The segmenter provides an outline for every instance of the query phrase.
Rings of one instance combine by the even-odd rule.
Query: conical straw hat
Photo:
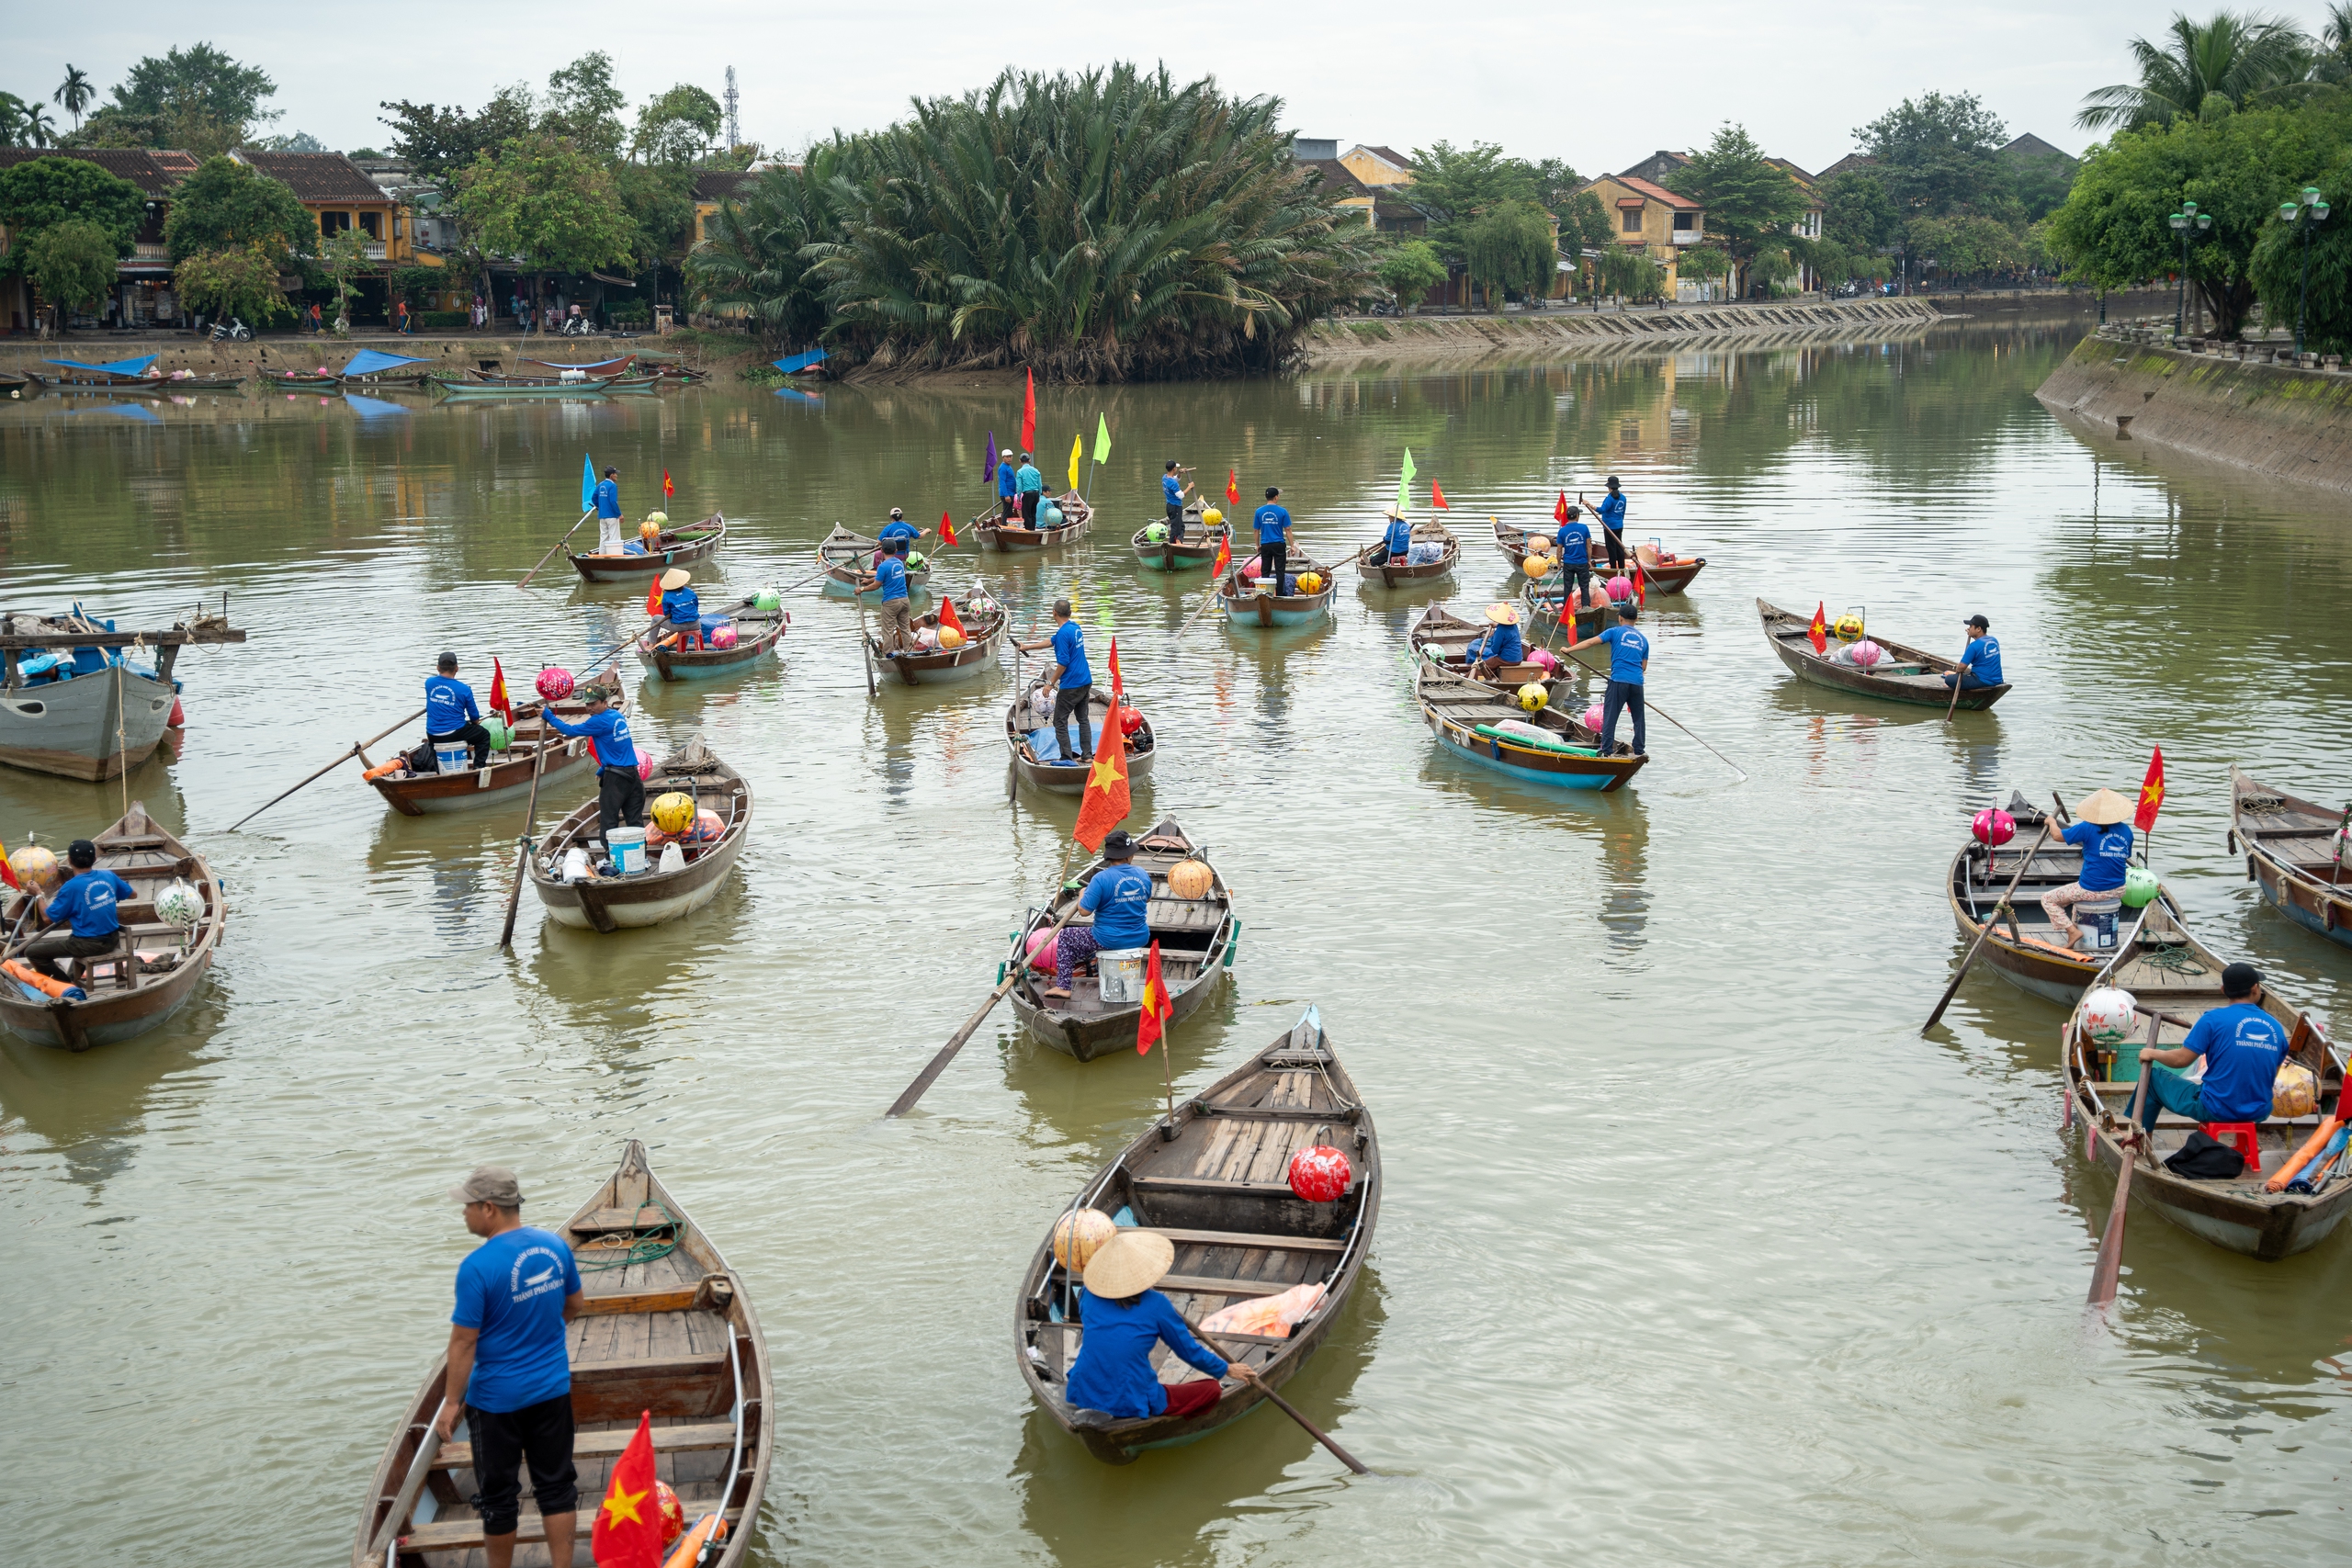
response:
[[[2095,825],[2109,826],[2122,822],[2132,815],[2132,804],[2112,789],[2101,788],[2083,799],[2075,808],[2077,817]]]
[[[1083,1278],[1086,1288],[1097,1296],[1114,1300],[1135,1296],[1152,1287],[1169,1272],[1174,1256],[1173,1241],[1160,1235],[1128,1227],[1098,1249],[1085,1268]]]

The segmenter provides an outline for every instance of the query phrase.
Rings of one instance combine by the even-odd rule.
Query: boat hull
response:
[[[2352,807],[2342,814],[2261,784],[2233,765],[2231,773],[2233,801],[2230,844],[2245,854],[2248,878],[2256,882],[2260,899],[2296,924],[2340,945],[2352,946],[2352,885],[2342,863],[2346,824],[2352,819]]]
[[[471,811],[522,799],[529,794],[534,763],[531,759],[519,759],[479,771],[469,770],[461,773],[410,775],[369,781],[392,808],[406,816],[446,814]],[[541,777],[541,786],[594,766],[583,741],[576,739],[566,743],[561,760],[551,759]]]
[[[565,552],[582,580],[593,582],[643,581],[674,567],[692,565],[715,554],[728,531],[723,518],[713,518],[695,526],[713,529],[707,536],[671,545],[659,554],[615,555]]]
[[[645,892],[620,882],[609,890],[598,883],[536,885],[548,914],[556,923],[576,929],[607,932],[654,926],[684,918],[710,902],[717,895],[740,852],[741,840],[734,847],[678,874],[702,872],[717,862],[716,870],[672,891]]]
[[[1777,656],[1792,673],[1812,684],[1876,700],[1941,710],[1952,706],[1952,689],[1944,683],[1940,673],[1956,668],[1955,662],[1906,646],[1878,639],[1886,651],[1899,659],[1926,665],[1929,672],[1915,676],[1877,675],[1815,655],[1804,637],[1788,635],[1790,628],[1806,624],[1760,599],[1756,601],[1765,632]],[[1957,701],[1958,711],[1989,711],[2012,687],[2006,683],[1962,690]]]
[[[1139,563],[1147,569],[1169,572],[1196,570],[1214,564],[1222,535],[1211,533],[1201,543],[1189,536],[1183,543],[1166,538],[1156,542],[1146,539],[1144,530],[1138,530],[1131,538],[1131,547]],[[1201,526],[1196,519],[1187,519],[1188,530]]]
[[[104,671],[0,692],[0,764],[89,782],[111,779],[148,760],[164,736],[175,697],[171,684],[123,666],[110,665]]]
[[[1552,789],[1609,791],[1621,787],[1631,774],[1621,770],[1585,771],[1573,765],[1586,760],[1564,758],[1562,761],[1572,765],[1549,769],[1513,761],[1511,750],[1499,743],[1478,739],[1467,743],[1448,733],[1449,727],[1441,718],[1433,716],[1429,722],[1442,751],[1528,784]],[[1601,768],[1602,759],[1589,759],[1596,768]]]
[[[2275,865],[2249,854],[2249,867],[2262,899],[2290,920],[2337,944],[2352,948],[2352,925],[2333,918],[2333,905],[2326,901],[2321,890],[2301,881],[2284,876]]]
[[[740,616],[736,623],[739,629],[768,621],[764,630],[729,649],[678,649],[650,643],[643,637],[635,645],[640,663],[669,682],[718,679],[738,674],[774,653],[789,625],[789,615],[778,610],[772,619],[758,615]]]
[[[574,808],[546,838],[531,858],[528,868],[532,885],[550,918],[558,924],[605,933],[649,927],[685,918],[711,901],[729,875],[748,839],[754,804],[748,784],[695,741],[664,761],[646,785],[649,801],[668,790],[691,791],[723,814],[725,836],[676,871],[651,870],[624,877],[593,877],[578,882],[562,881],[558,874],[568,848],[599,843],[597,802],[592,799]]]

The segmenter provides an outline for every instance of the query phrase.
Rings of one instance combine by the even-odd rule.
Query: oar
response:
[[[1963,682],[1967,667],[1963,661],[1954,673],[1952,692],[1944,719],[1947,724],[1951,721],[1956,712],[1957,700]]]
[[[582,513],[581,517],[557,542],[525,576],[517,584],[518,589],[526,587],[531,579],[568,540],[571,534],[594,513],[592,508]]]
[[[430,1422],[416,1456],[391,1504],[391,1509],[363,1553],[363,1559],[371,1562],[383,1559],[416,1496],[432,1472],[443,1441],[435,1420]]]
[[[556,741],[557,733],[547,721],[547,712],[542,708],[541,733],[534,761],[534,767],[525,824],[518,840],[518,860],[499,945],[502,950],[510,948],[518,913],[520,891],[527,874],[528,858],[532,845],[530,836],[535,823],[537,796],[548,750]]]
[[[1748,778],[1744,770],[1654,703],[1647,702],[1645,694],[1645,707],[1666,719],[1731,768],[1743,783]],[[1588,672],[1607,678],[1604,672],[1587,663],[1576,654],[1573,646],[1561,649],[1564,656],[1573,660]]]
[[[329,763],[240,819],[228,831],[233,832],[244,823],[351,758],[360,754],[362,748],[396,731],[423,716],[426,709],[421,708],[401,720],[363,741],[355,743],[350,750],[339,755]]]
[[[1376,1474],[1351,1455],[1266,1383],[1256,1369],[1250,1369],[1250,1382],[1262,1396],[1292,1419],[1310,1436],[1356,1474]],[[1229,1350],[1233,1342],[1220,1336],[1209,1333],[1188,1322],[1187,1326],[1200,1338],[1215,1341]],[[1235,1365],[1247,1365],[1243,1362],[1234,1361]]]
[[[2033,843],[2020,859],[2015,874],[1998,904],[1986,914],[1979,932],[1960,966],[1920,1030],[1923,1035],[1935,1026],[1950,1004],[1984,942],[1994,929],[1998,913],[2007,908],[2033,857],[2050,833],[2046,819]]]
[[[869,699],[877,696],[877,692],[872,653],[873,643],[868,629],[865,609],[861,596],[855,600],[859,617],[861,650],[861,665],[865,672]]]
[[[2138,1150],[2146,1134],[2140,1123],[2141,1106],[2150,1087],[2154,1063],[2143,1061],[2141,1074],[2131,1100],[2127,1121],[2130,1131],[2121,1141],[2123,1158],[2107,1224],[2102,1237],[2087,1300],[2088,1306],[2104,1309],[2115,1301],[2130,1190]],[[2161,1021],[2152,1018],[2149,1031],[2151,1046],[2156,1042]]]

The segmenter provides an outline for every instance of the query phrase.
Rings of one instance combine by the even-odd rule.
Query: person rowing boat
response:
[[[1065,1384],[1069,1402],[1075,1408],[1097,1410],[1114,1419],[1137,1419],[1170,1414],[1184,1417],[1210,1410],[1222,1395],[1221,1380],[1228,1374],[1254,1383],[1258,1374],[1243,1362],[1227,1360],[1199,1342],[1166,1294],[1154,1288],[1170,1271],[1174,1257],[1173,1241],[1157,1233],[1128,1226],[1101,1247],[1086,1263],[1077,1305],[1084,1337]],[[1159,1343],[1204,1376],[1171,1385],[1160,1382],[1149,1357]]]

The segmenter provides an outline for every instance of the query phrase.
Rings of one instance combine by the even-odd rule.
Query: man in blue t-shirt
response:
[[[1571,614],[1589,593],[1591,581],[1590,559],[1591,530],[1583,520],[1581,509],[1575,505],[1565,508],[1565,520],[1558,525],[1554,536],[1564,570],[1564,613]]]
[[[470,1233],[484,1239],[458,1269],[444,1397],[435,1425],[445,1442],[452,1438],[461,1413],[468,1424],[486,1556],[491,1563],[505,1568],[512,1561],[519,1517],[519,1468],[527,1458],[553,1568],[571,1568],[578,1495],[567,1326],[584,1303],[580,1274],[569,1245],[554,1233],[521,1224],[523,1196],[513,1170],[485,1164],[450,1191]]]
[[[878,541],[886,545],[895,539],[903,538],[909,541],[910,549],[913,541],[919,538],[922,531],[905,520],[902,509],[893,507],[888,521],[877,535]]]
[[[1651,649],[1646,637],[1637,629],[1638,606],[1630,599],[1617,604],[1619,624],[1568,648],[1570,652],[1600,643],[1610,649],[1611,668],[1603,702],[1601,752],[1605,757],[1618,754],[1613,736],[1621,712],[1631,711],[1633,728],[1632,755],[1645,756],[1645,665]]]
[[[1990,635],[1988,619],[1980,614],[1970,617],[1965,624],[1969,637],[1961,659],[1963,669],[1956,674],[1947,673],[1941,679],[1949,689],[1957,682],[1962,689],[1974,689],[2003,684],[1999,642]]]
[[[1626,558],[1623,532],[1626,503],[1618,476],[1611,475],[1604,480],[1607,493],[1595,510],[1601,522],[1608,559],[1612,572],[1623,570]],[[1580,491],[1579,502],[1585,500]]]
[[[601,831],[607,836],[616,826],[643,827],[646,791],[639,771],[639,760],[625,717],[609,705],[609,695],[600,684],[581,688],[579,694],[587,708],[587,716],[577,723],[567,722],[549,710],[543,713],[548,725],[560,734],[591,738],[598,752],[599,812]]]
[[[2059,837],[2082,850],[2082,867],[2076,881],[2050,890],[2039,901],[2063,945],[2072,946],[2083,934],[2069,911],[2075,903],[2112,901],[2124,886],[2134,840],[2130,803],[2114,790],[2102,788],[2077,804],[2075,814],[2080,819],[2067,827]]]
[[[1183,536],[1186,498],[1192,487],[1180,479],[1180,464],[1172,458],[1166,461],[1161,483],[1167,521],[1171,539],[1181,542]]]
[[[455,652],[444,650],[436,659],[436,673],[425,680],[425,723],[428,746],[433,742],[463,740],[470,744],[472,764],[477,770],[487,765],[491,748],[489,733],[482,724],[474,694],[468,684],[455,678],[459,663]]]
[[[1255,512],[1253,523],[1259,540],[1261,579],[1270,592],[1281,595],[1287,559],[1287,532],[1292,523],[1290,513],[1277,502],[1281,492],[1278,487],[1268,487],[1265,491],[1265,503]]]
[[[878,589],[884,655],[894,658],[901,657],[913,647],[909,566],[910,542],[904,536],[886,539],[873,573],[860,581],[861,592]]]
[[[1073,617],[1071,602],[1066,598],[1055,602],[1056,628],[1048,639],[1029,643],[1015,643],[1023,652],[1035,652],[1050,648],[1057,662],[1048,678],[1057,682],[1052,720],[1062,761],[1082,763],[1092,755],[1095,747],[1091,717],[1092,689],[1091,667],[1085,649],[1082,629]],[[1071,751],[1067,720],[1075,712],[1081,743],[1078,751]]]
[[[1031,453],[1023,452],[1016,476],[1016,486],[1022,518],[1024,525],[1033,529],[1036,527],[1043,490],[1043,476],[1034,465]]]
[[[1073,923],[1063,927],[1057,941],[1057,980],[1044,994],[1047,999],[1068,999],[1076,969],[1102,951],[1123,951],[1148,947],[1150,938],[1147,914],[1153,884],[1149,874],[1131,865],[1134,844],[1125,829],[1114,829],[1104,837],[1102,852],[1105,864],[1090,879],[1080,898],[1080,908],[1094,916],[1091,927]]]
[[[601,482],[594,488],[592,502],[599,519],[599,535],[598,554],[620,554],[624,548],[621,529],[621,509],[616,482],[618,469],[614,467],[606,467]]]
[[[2203,1013],[2195,1022],[2182,1045],[2169,1049],[2142,1047],[2137,1059],[2152,1065],[2149,1091],[2141,1109],[2142,1126],[2153,1131],[2160,1111],[2167,1110],[2199,1122],[2260,1122],[2271,1115],[2277,1074],[2289,1054],[2290,1036],[2285,1027],[2259,1005],[2262,999],[2261,975],[2252,965],[2240,962],[2226,965],[2220,979],[2227,1006]],[[2181,1071],[2201,1056],[2207,1062],[2201,1082],[2191,1081]]]
[[[1000,521],[1009,522],[1016,515],[1019,510],[1015,453],[1008,448],[1001,452],[996,471],[996,478],[1000,505]]]
[[[68,979],[56,964],[60,958],[90,958],[114,951],[119,930],[119,902],[137,896],[132,885],[110,870],[96,870],[96,846],[89,840],[76,840],[68,846],[67,863],[74,874],[48,897],[37,930],[65,924],[66,933],[37,938],[22,950],[22,956],[42,976],[61,982]]]

